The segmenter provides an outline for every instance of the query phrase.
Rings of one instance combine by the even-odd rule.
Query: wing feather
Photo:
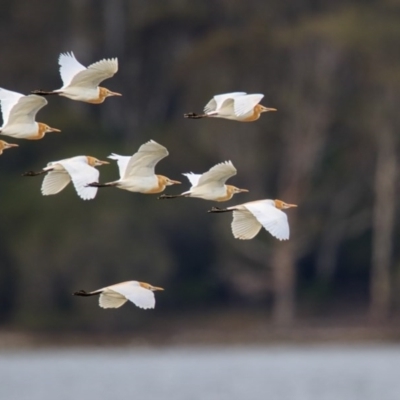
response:
[[[57,194],[65,188],[71,180],[69,174],[65,171],[49,171],[46,175],[44,179],[42,184],[41,191],[44,196]]]
[[[90,87],[90,88],[97,87],[103,81],[107,79],[112,77],[118,70],[118,61],[116,57],[112,59],[104,59],[93,64],[92,64],[87,68],[77,73],[72,79],[70,83],[71,86]]]
[[[246,95],[246,93],[244,92],[233,92],[231,93],[216,95],[207,103],[204,109],[204,112],[207,113],[218,111],[222,106],[225,101],[229,99],[233,99],[240,96]]]
[[[197,186],[213,183],[218,186],[223,186],[228,179],[233,176],[236,175],[237,171],[233,165],[231,161],[225,161],[227,162],[220,163],[214,166],[208,171],[206,173],[202,174],[198,182]]]
[[[34,124],[36,115],[38,111],[44,107],[48,103],[46,99],[41,96],[31,94],[33,95],[22,96],[14,106],[13,106],[9,115],[8,122],[10,124]]]
[[[254,216],[270,234],[280,240],[289,240],[290,231],[287,216],[284,212],[271,205],[269,201],[265,200],[266,201],[259,201],[243,204],[243,206],[249,210]]]
[[[70,176],[75,188],[78,195],[80,197],[84,200],[90,200],[96,197],[97,192],[97,188],[93,187],[87,187],[88,184],[94,182],[98,182],[99,176],[99,171],[95,168],[87,164],[85,156],[80,156],[69,159],[60,161],[57,163],[61,164]]]
[[[116,160],[119,169],[119,173],[121,180],[124,175],[130,159],[132,158],[129,156],[123,156],[113,153],[107,158],[111,159]]]
[[[187,177],[189,181],[192,186],[193,187],[197,185],[202,175],[200,174],[195,174],[191,172],[189,173],[183,173],[182,175],[186,176]]]
[[[99,299],[99,306],[106,309],[109,308],[118,308],[125,304],[128,300],[123,296],[117,292],[110,289],[107,289],[101,293]]]
[[[251,95],[241,96],[234,99],[234,109],[235,115],[239,117],[244,115],[252,111],[257,104],[261,101],[264,96],[263,94],[249,94]]]
[[[168,156],[168,150],[163,146],[159,144],[152,140],[144,144],[139,148],[138,152],[133,155],[130,159],[126,168],[123,178],[124,179],[134,176],[138,176],[147,177],[154,175],[154,170],[155,166],[159,161]]]
[[[138,307],[144,309],[150,309],[155,307],[155,297],[153,292],[140,286],[137,282],[133,281],[127,282],[121,284],[113,285],[112,290],[124,296]]]
[[[79,63],[75,57],[73,52],[69,53],[61,53],[58,60],[60,68],[60,72],[61,78],[63,82],[63,88],[69,85],[72,81],[75,75],[87,69],[86,67]]]
[[[19,93],[0,88],[0,100],[3,122],[3,126],[4,126],[8,123],[9,115],[12,109],[24,95]]]
[[[254,238],[259,232],[262,227],[261,223],[258,221],[250,211],[244,210],[236,211],[236,209],[233,213],[233,220],[231,225],[232,231],[235,238],[243,240],[248,240]]]

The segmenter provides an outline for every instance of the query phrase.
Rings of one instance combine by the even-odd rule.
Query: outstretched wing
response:
[[[154,170],[155,166],[161,159],[165,158],[169,154],[167,149],[163,146],[159,144],[152,140],[144,144],[139,148],[138,152],[133,155],[130,159],[128,164],[123,179],[128,178],[133,176],[137,176],[146,177],[154,175]]]
[[[42,184],[41,191],[44,196],[57,194],[65,188],[71,180],[69,174],[65,171],[49,171],[46,175],[44,179]]]
[[[250,211],[244,210],[234,210],[233,213],[233,220],[231,226],[234,237],[238,239],[244,240],[248,240],[254,238],[258,233],[262,227],[261,223],[260,223]]]
[[[93,187],[85,187],[90,183],[94,182],[98,182],[99,176],[99,171],[95,168],[87,164],[85,156],[80,156],[69,159],[60,161],[57,163],[61,164],[70,176],[75,188],[78,195],[80,197],[84,200],[91,200],[96,196],[97,192],[97,188]]]
[[[99,301],[99,306],[106,309],[109,308],[118,308],[125,304],[128,301],[127,298],[119,293],[113,290],[107,288],[100,294]]]
[[[215,95],[207,104],[204,109],[204,112],[207,113],[218,111],[223,105],[223,103],[227,100],[231,99],[235,99],[237,97],[246,95],[246,92],[233,92],[231,93],[223,94],[219,95]]]
[[[186,176],[190,182],[190,183],[192,186],[193,187],[197,185],[202,175],[200,174],[195,174],[191,172],[189,173],[183,173],[182,175]]]
[[[121,178],[121,180],[124,175],[130,159],[132,158],[129,156],[123,156],[113,153],[107,158],[111,159],[116,160],[118,165],[120,178]]]
[[[260,224],[273,236],[280,240],[288,240],[290,232],[287,218],[286,214],[272,205],[268,200],[265,201],[257,201],[244,204],[242,205],[246,208],[251,212]]]
[[[19,93],[0,88],[0,100],[3,122],[3,126],[7,125],[9,119],[9,115],[12,109],[24,95]]]
[[[235,115],[239,117],[244,115],[252,111],[257,104],[261,101],[264,96],[263,94],[249,94],[251,95],[241,96],[234,99],[234,109]]]
[[[111,78],[118,70],[118,62],[117,57],[113,59],[105,59],[90,65],[89,67],[82,71],[77,73],[72,79],[70,83],[71,86],[77,86],[91,88],[96,88],[100,83],[106,79]]]
[[[213,184],[216,186],[223,186],[228,179],[233,176],[236,175],[237,171],[230,160],[226,162],[220,163],[214,166],[208,171],[202,175],[199,181],[197,186],[208,184]]]
[[[86,67],[79,63],[75,57],[73,52],[68,53],[61,53],[58,60],[60,68],[60,73],[63,83],[63,89],[71,83],[74,76],[83,71],[86,70]]]
[[[110,287],[114,291],[124,296],[138,307],[144,309],[150,309],[155,307],[155,297],[153,292],[138,285],[134,282],[124,282],[126,283],[117,284]]]
[[[8,119],[8,123],[13,124],[34,124],[37,112],[44,107],[49,102],[41,96],[31,94],[31,95],[21,97],[18,101],[12,108]]]

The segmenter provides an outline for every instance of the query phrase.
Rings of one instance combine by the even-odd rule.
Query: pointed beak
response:
[[[17,144],[11,144],[7,143],[6,148],[19,147],[19,145]]]
[[[61,132],[61,130],[59,129],[54,128],[50,127],[49,131],[52,132]]]
[[[270,112],[275,111],[276,113],[277,109],[275,108],[270,108],[264,107],[263,112]]]
[[[164,289],[160,287],[156,287],[152,286],[152,291],[164,291]]]
[[[180,181],[170,180],[170,183],[175,184],[181,184],[181,182]]]
[[[117,92],[111,92],[111,90],[108,94],[108,96],[122,96],[122,94]]]
[[[107,161],[106,161],[99,160],[99,163],[102,165],[106,165],[111,163]]]
[[[245,189],[239,189],[240,194],[241,193],[246,193],[250,191],[246,189]]]
[[[286,204],[286,208],[291,208],[298,207],[296,204]]]

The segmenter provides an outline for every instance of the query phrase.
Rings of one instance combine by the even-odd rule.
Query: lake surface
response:
[[[204,347],[139,349],[135,348],[77,349],[59,349],[7,351],[0,351],[0,400],[69,400],[73,399],[96,400],[106,399],[125,400],[336,400],[400,400],[400,346],[350,346],[231,347]]]

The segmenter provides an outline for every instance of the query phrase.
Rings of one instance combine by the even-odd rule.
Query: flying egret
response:
[[[232,176],[236,175],[237,171],[230,160],[226,162],[220,163],[214,166],[208,171],[202,174],[186,173],[182,174],[188,178],[192,186],[191,186],[190,190],[178,195],[161,195],[158,199],[167,199],[181,197],[193,197],[220,202],[229,200],[237,193],[248,192],[248,189],[241,189],[231,185],[226,185],[225,182]]]
[[[294,204],[288,204],[280,200],[271,200],[267,199],[250,202],[235,206],[229,207],[225,209],[214,207],[207,212],[233,212],[233,220],[231,225],[233,234],[235,238],[245,240],[254,238],[263,226],[273,236],[280,240],[289,240],[289,228],[287,215],[280,210],[298,206]]]
[[[248,94],[244,92],[232,92],[234,93],[223,94],[214,96],[207,104],[204,109],[204,114],[198,114],[192,113],[184,114],[184,118],[197,119],[210,117],[215,118],[221,118],[245,122],[251,122],[259,119],[261,113],[271,111],[278,111],[274,108],[268,108],[259,104],[264,96],[263,94]]]
[[[35,121],[36,113],[48,103],[44,98],[34,95],[26,95],[0,88],[0,99],[3,121],[3,125],[0,129],[0,134],[12,137],[19,139],[38,140],[43,138],[47,132],[60,132],[60,130],[49,126],[43,123],[39,123]]]
[[[66,97],[73,100],[96,104],[104,103],[105,98],[112,96],[123,96],[119,93],[113,92],[105,88],[97,86],[103,81],[113,76],[118,70],[118,62],[117,58],[109,59],[104,59],[86,67],[79,63],[72,52],[68,53],[61,53],[59,57],[60,74],[64,85],[59,90],[50,91],[36,90],[31,93],[42,95],[58,95]]]
[[[103,308],[118,308],[125,304],[129,300],[134,303],[138,307],[144,309],[153,309],[155,306],[155,300],[154,291],[163,291],[164,289],[159,287],[155,287],[147,283],[136,281],[127,281],[89,292],[81,290],[72,294],[76,296],[89,296],[100,295],[99,302],[99,306]]]
[[[0,155],[2,154],[4,150],[14,147],[19,147],[18,144],[11,144],[6,142],[2,140],[0,140]]]
[[[139,151],[131,156],[122,156],[115,154],[111,154],[108,158],[116,160],[118,164],[120,176],[119,180],[103,184],[93,182],[88,186],[95,187],[115,187],[133,192],[137,192],[147,194],[159,193],[165,190],[165,187],[175,184],[180,184],[181,182],[172,180],[162,175],[156,175],[154,170],[157,163],[169,154],[166,148],[152,140],[139,147]]]
[[[72,181],[78,195],[80,197],[84,200],[90,200],[96,197],[97,192],[97,188],[87,187],[87,184],[91,182],[98,181],[99,175],[99,171],[95,167],[110,163],[106,161],[101,161],[96,158],[89,156],[78,156],[49,163],[43,170],[37,172],[30,171],[23,174],[23,176],[35,176],[47,173],[42,183],[41,191],[44,196],[57,194],[65,188],[72,179]]]

